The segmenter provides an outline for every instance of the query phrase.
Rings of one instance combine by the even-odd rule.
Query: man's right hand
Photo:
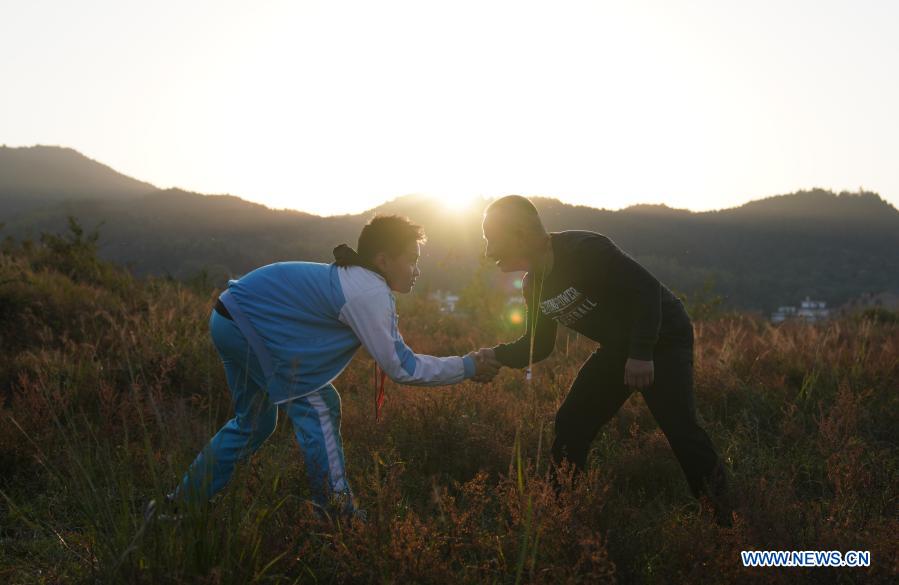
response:
[[[502,365],[496,358],[493,349],[489,348],[482,348],[476,352],[471,352],[469,355],[474,359],[476,367],[476,373],[471,380],[482,383],[491,381],[502,366]]]

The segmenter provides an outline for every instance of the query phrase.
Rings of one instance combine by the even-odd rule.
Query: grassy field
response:
[[[318,522],[308,508],[304,466],[287,420],[281,416],[277,431],[209,508],[195,511],[180,522],[144,521],[144,503],[169,491],[199,449],[231,414],[228,388],[206,326],[216,292],[164,280],[138,280],[95,259],[91,237],[75,232],[30,246],[7,242],[0,260],[0,577],[6,583],[730,583],[893,583],[899,576],[899,416],[899,323],[887,312],[820,325],[788,324],[776,327],[751,316],[725,315],[696,321],[696,391],[699,416],[730,467],[737,504],[735,526],[720,529],[689,495],[677,462],[639,395],[634,395],[594,442],[589,476],[556,496],[545,479],[554,413],[579,367],[595,346],[590,341],[561,332],[555,355],[537,366],[531,386],[520,371],[503,370],[493,382],[432,389],[401,387],[389,382],[383,421],[375,421],[371,360],[361,352],[336,384],[343,398],[343,433],[351,482],[369,521],[336,527]],[[400,300],[400,326],[409,345],[419,353],[457,354],[516,335],[489,306],[475,307],[472,320],[439,314],[428,302],[415,296]],[[743,568],[740,550],[870,550],[871,568]]]

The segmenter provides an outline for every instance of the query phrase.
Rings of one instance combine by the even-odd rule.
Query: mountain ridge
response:
[[[606,234],[672,288],[688,293],[701,290],[710,282],[732,307],[764,311],[809,295],[837,305],[864,293],[899,290],[899,211],[873,192],[839,193],[815,189],[758,200],[727,210],[696,212],[659,205],[636,205],[620,211],[573,205],[548,197],[533,197],[548,230],[585,229]],[[423,250],[421,287],[460,290],[477,272],[483,249],[479,220],[487,199],[476,201],[468,210],[452,212],[421,194],[397,197],[363,213],[324,217],[296,210],[278,210],[231,195],[204,195],[177,189],[164,189],[125,196],[31,199],[32,207],[20,213],[7,203],[17,198],[0,188],[0,223],[5,222],[4,235],[36,239],[41,233],[65,231],[70,214],[88,230],[100,224],[100,252],[102,257],[130,267],[138,274],[167,274],[180,279],[203,273],[217,284],[268,262],[299,259],[329,263],[333,247],[344,242],[354,245],[361,226],[375,213],[398,213],[424,226],[430,240]]]
[[[317,217],[345,217],[372,213],[384,208],[389,208],[396,202],[433,202],[437,198],[419,194],[398,196],[366,211],[328,216],[321,216],[295,208],[277,208],[252,202],[227,193],[197,193],[178,188],[161,189],[150,183],[130,177],[69,147],[42,145],[23,147],[12,147],[1,145],[0,150],[0,196],[9,197],[18,188],[23,195],[45,194],[56,200],[67,198],[104,198],[112,196],[139,196],[159,191],[218,197],[234,197],[250,204],[261,205],[273,211],[293,211]],[[697,211],[660,204],[640,203],[616,210],[586,205],[565,203],[554,197],[536,196],[531,199],[557,200],[560,204],[599,211],[683,215],[724,214],[738,212],[776,212],[797,211],[810,212],[820,209],[820,203],[864,202],[872,211],[874,206],[899,215],[899,210],[876,193],[867,191],[836,193],[828,189],[814,188],[756,199],[737,206],[713,210]],[[67,178],[80,180],[74,190],[71,184],[66,188],[55,185],[51,188],[45,186],[52,180],[65,177],[66,172],[70,174]],[[26,177],[22,176],[25,171],[39,169],[39,173]],[[103,186],[97,184],[100,179],[107,181]]]

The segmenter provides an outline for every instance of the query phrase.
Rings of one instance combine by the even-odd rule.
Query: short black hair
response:
[[[515,226],[523,231],[538,234],[545,234],[545,229],[535,206],[528,198],[518,195],[508,195],[494,201],[484,210],[484,216],[501,216],[505,225]]]
[[[359,255],[364,262],[371,263],[377,254],[383,252],[392,257],[398,256],[412,242],[424,244],[426,240],[426,236],[422,227],[413,223],[407,218],[396,215],[376,215],[363,228],[358,239],[357,250]]]

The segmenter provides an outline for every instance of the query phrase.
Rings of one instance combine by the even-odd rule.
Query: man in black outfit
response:
[[[731,518],[725,470],[709,437],[697,423],[693,395],[693,326],[681,302],[655,277],[603,235],[586,231],[546,232],[534,205],[525,197],[509,196],[497,200],[486,209],[483,226],[487,254],[503,272],[526,271],[522,289],[528,309],[527,328],[521,339],[481,350],[483,359],[493,358],[507,367],[522,368],[546,358],[554,349],[557,325],[564,325],[601,344],[580,370],[556,416],[552,455],[556,465],[566,458],[578,472],[584,469],[590,445],[601,427],[615,415],[634,388],[641,391],[652,414],[666,436],[695,497],[707,496],[713,507],[717,523],[729,525]]]

